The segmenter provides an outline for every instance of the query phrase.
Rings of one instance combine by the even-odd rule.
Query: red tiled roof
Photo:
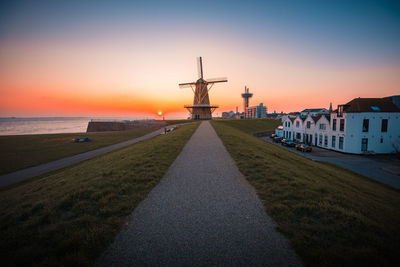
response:
[[[395,105],[391,100],[392,99],[378,98],[355,98],[343,106],[343,111],[346,112],[350,113],[365,112],[400,112],[400,108]]]

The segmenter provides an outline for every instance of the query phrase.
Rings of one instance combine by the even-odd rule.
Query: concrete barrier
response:
[[[146,128],[158,126],[163,126],[167,124],[165,121],[156,121],[139,123],[123,122],[106,122],[90,121],[87,128],[87,132],[93,132],[114,131],[121,131],[137,129],[142,128]]]

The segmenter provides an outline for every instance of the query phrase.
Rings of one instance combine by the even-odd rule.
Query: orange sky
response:
[[[126,116],[154,116],[160,110],[167,117],[186,117],[187,113],[182,106],[193,102],[193,92],[189,89],[179,89],[178,83],[195,81],[197,77],[196,57],[203,56],[204,78],[227,77],[228,83],[215,85],[210,92],[211,103],[221,106],[215,113],[232,110],[237,106],[243,111],[241,95],[246,84],[254,95],[249,105],[263,103],[268,107],[268,111],[287,112],[310,108],[329,107],[330,101],[335,106],[349,101],[355,97],[383,97],[400,93],[400,64],[366,52],[356,54],[357,48],[339,48],[326,42],[317,43],[318,35],[309,40],[305,37],[287,36],[280,32],[266,32],[262,34],[240,30],[223,23],[212,26],[195,26],[203,31],[193,31],[182,22],[171,31],[158,26],[125,34],[103,29],[92,34],[82,34],[72,37],[50,34],[46,35],[12,36],[0,38],[0,116]],[[71,33],[79,32],[78,28],[72,28]],[[205,36],[199,39],[199,32]]]

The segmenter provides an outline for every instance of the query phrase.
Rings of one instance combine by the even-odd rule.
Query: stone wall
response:
[[[166,121],[154,121],[147,123],[136,123],[114,122],[102,122],[90,121],[87,128],[87,132],[93,132],[114,131],[122,131],[135,129],[142,128],[146,128],[150,127],[161,126],[159,127],[166,125]]]

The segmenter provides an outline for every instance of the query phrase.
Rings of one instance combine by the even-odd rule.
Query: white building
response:
[[[325,148],[348,153],[360,154],[365,153],[391,153],[395,152],[395,147],[400,150],[400,109],[390,99],[380,98],[356,98],[344,105],[339,105],[338,109],[328,114],[316,114],[304,116],[299,115],[294,118],[288,117],[283,120],[283,128],[281,136],[290,140],[295,140],[306,143]]]

